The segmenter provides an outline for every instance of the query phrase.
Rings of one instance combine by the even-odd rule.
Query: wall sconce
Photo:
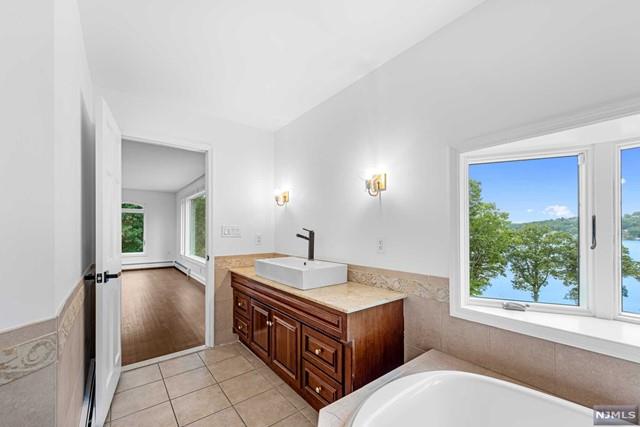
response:
[[[277,206],[283,206],[288,203],[290,199],[289,195],[289,191],[285,191],[281,192],[277,191],[275,195],[275,199]]]
[[[387,186],[387,177],[386,173],[382,173],[378,174],[374,174],[370,179],[365,180],[365,185],[368,192],[370,196],[375,197],[379,196],[381,192],[386,190]]]

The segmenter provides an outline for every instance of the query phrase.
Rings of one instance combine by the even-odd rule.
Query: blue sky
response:
[[[481,182],[483,200],[496,203],[499,209],[509,213],[511,221],[518,223],[565,217],[576,217],[578,210],[578,156],[573,156],[565,157],[478,164],[470,165],[469,170],[470,178]]]
[[[576,216],[578,211],[578,156],[574,156],[480,164],[469,165],[469,178],[481,181],[483,200],[495,202],[499,209],[509,213],[511,221],[518,223],[565,217],[567,218]],[[640,148],[623,150],[621,165],[622,175],[624,179],[622,194],[623,213],[640,212]]]
[[[639,148],[635,148],[623,150],[621,161],[621,173],[624,180],[624,183],[622,187],[622,209],[623,213],[630,213],[640,211],[640,146]]]

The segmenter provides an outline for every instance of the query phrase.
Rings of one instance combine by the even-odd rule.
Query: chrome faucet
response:
[[[308,257],[307,257],[310,261],[314,260],[314,252],[315,232],[312,230],[308,230],[310,229],[303,228],[303,230],[308,232],[310,234],[307,236],[297,233],[296,237],[307,240],[308,242]]]

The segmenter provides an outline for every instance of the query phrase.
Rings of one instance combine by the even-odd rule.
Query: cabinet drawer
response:
[[[249,320],[250,312],[250,298],[247,296],[237,291],[234,291],[234,302],[233,300],[234,307],[234,311],[240,314]]]
[[[321,333],[303,325],[302,332],[302,349],[303,357],[337,381],[342,383],[343,377],[343,348],[341,343]]]
[[[249,337],[249,323],[242,318],[238,316],[234,316],[234,327],[233,329],[236,334],[238,334],[239,338],[244,341],[248,341]]]
[[[303,369],[302,388],[308,402],[317,410],[341,398],[343,394],[342,389],[342,385],[332,379],[312,364],[303,359],[302,365]]]

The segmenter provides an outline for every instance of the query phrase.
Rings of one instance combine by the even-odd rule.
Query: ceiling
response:
[[[193,0],[186,2],[171,0],[138,1],[122,0],[82,0],[80,5],[85,42],[94,84],[147,99],[153,102],[187,106],[222,118],[268,130],[278,129],[346,87],[390,59],[419,42],[482,2],[483,0],[337,0],[311,1],[289,0]]]
[[[122,188],[127,189],[172,192],[176,192],[205,174],[205,153],[197,152],[144,143],[123,140],[122,149]]]

